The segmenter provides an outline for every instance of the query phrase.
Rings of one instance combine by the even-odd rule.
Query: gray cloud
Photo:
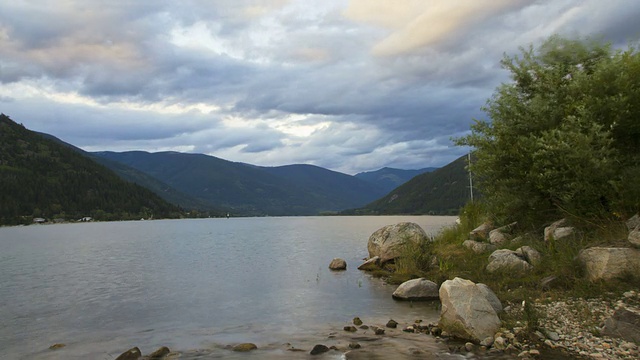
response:
[[[603,2],[598,0],[518,1],[497,0],[425,1],[341,0],[313,1],[291,0],[192,1],[186,2],[152,1],[119,2],[75,1],[54,4],[41,1],[0,3],[0,110],[35,130],[47,132],[88,150],[171,150],[207,153],[227,159],[265,165],[308,163],[350,173],[386,167],[414,168],[444,165],[468,151],[451,145],[450,137],[464,135],[473,119],[485,117],[480,108],[500,83],[509,79],[499,64],[504,53],[515,54],[519,46],[534,44],[555,33],[576,36],[600,36],[620,47],[640,37],[640,3],[630,0]]]

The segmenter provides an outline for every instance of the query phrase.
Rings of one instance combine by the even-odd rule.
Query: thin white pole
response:
[[[471,163],[471,157],[469,152],[468,154],[469,172],[469,180],[470,186],[469,184],[470,190],[470,195],[471,201],[472,203],[474,199],[473,194],[473,184],[472,180]]]

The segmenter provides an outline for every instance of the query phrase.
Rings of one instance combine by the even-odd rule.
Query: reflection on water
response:
[[[112,359],[130,347],[139,346],[145,354],[163,345],[185,352],[183,357],[228,358],[235,355],[224,346],[241,342],[255,342],[261,351],[241,357],[299,358],[300,353],[288,351],[288,347],[310,349],[316,342],[339,347],[349,346],[342,329],[356,315],[374,325],[383,325],[391,317],[402,323],[422,319],[426,322],[436,321],[438,314],[434,304],[396,302],[390,299],[394,288],[355,269],[366,253],[367,238],[379,227],[403,221],[415,221],[429,233],[454,222],[454,217],[293,217],[289,218],[245,218],[153,221],[52,225],[0,228],[0,307],[0,356],[15,359],[60,359],[77,358]],[[343,257],[349,265],[346,272],[329,272],[328,265],[333,257]],[[445,348],[423,335],[418,343],[432,354]],[[385,348],[407,348],[406,340],[387,335]],[[47,348],[54,343],[65,343],[65,348],[53,351]],[[343,351],[333,354],[339,358]]]

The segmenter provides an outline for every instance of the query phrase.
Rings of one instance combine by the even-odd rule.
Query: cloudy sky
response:
[[[632,0],[244,0],[137,1],[119,0],[14,0],[0,3],[0,111],[31,129],[48,133],[89,151],[166,150],[204,153],[230,160],[268,166],[304,162],[351,174],[388,166],[406,169],[445,165],[467,151],[452,145],[450,138],[466,134],[473,118],[484,118],[480,108],[501,82],[508,81],[508,74],[498,65],[504,53],[516,54],[519,46],[536,45],[551,34],[602,37],[620,48],[640,38],[640,1]]]

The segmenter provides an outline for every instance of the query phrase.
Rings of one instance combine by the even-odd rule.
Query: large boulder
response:
[[[438,299],[439,295],[439,289],[437,284],[425,278],[419,278],[407,281],[399,285],[392,295],[393,299],[404,300],[431,300]]]
[[[488,240],[490,231],[494,229],[493,225],[489,222],[487,222],[482,224],[470,232],[469,237],[470,240],[479,241],[484,241]]]
[[[631,274],[637,275],[640,271],[640,249],[626,248],[614,248],[592,247],[580,251],[578,257],[585,269],[585,274],[588,279],[592,281],[603,280],[608,280],[625,276]]]
[[[627,341],[634,342],[640,344],[640,313],[634,312],[623,308],[619,308],[614,313],[612,317],[605,320],[605,325],[603,331],[603,335],[614,337],[621,338]]]
[[[481,289],[471,281],[459,278],[445,281],[441,286],[439,292],[440,300],[442,305],[439,325],[441,329],[459,338],[479,343],[484,339],[488,337],[493,337],[500,327],[500,320],[492,306]]]
[[[514,251],[506,249],[501,249],[493,252],[489,257],[489,263],[486,268],[487,271],[491,273],[496,272],[510,272],[514,274],[521,274],[531,270],[534,266],[527,262],[525,258]]]
[[[480,290],[485,297],[489,302],[491,306],[492,306],[496,313],[498,313],[502,312],[503,308],[503,307],[499,299],[491,289],[487,285],[482,283],[475,284]]]
[[[478,254],[493,251],[497,250],[497,246],[493,244],[485,242],[481,242],[472,240],[465,240],[462,245],[465,247]]]
[[[568,219],[564,218],[553,223],[549,226],[544,229],[544,241],[547,242],[554,240],[560,240],[572,237],[575,233],[575,228],[570,225]]]
[[[389,225],[379,229],[371,235],[368,241],[368,250],[370,258],[379,256],[381,264],[396,258],[401,254],[403,247],[410,243],[419,243],[428,239],[424,230],[417,224],[409,222],[404,222],[392,225]]]

